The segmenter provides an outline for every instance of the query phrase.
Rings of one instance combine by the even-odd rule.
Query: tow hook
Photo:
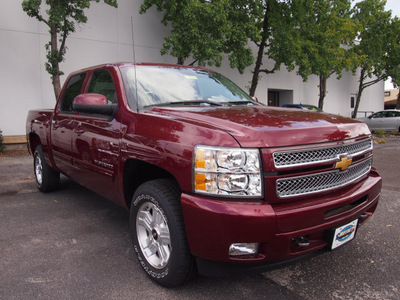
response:
[[[309,246],[310,244],[310,242],[308,238],[304,236],[302,236],[300,237],[292,238],[292,243],[296,246],[303,248],[305,248]]]

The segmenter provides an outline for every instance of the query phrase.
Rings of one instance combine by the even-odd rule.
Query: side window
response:
[[[117,99],[115,86],[111,75],[109,71],[105,70],[95,70],[91,78],[89,86],[86,92],[89,93],[95,93],[104,95],[107,99],[109,104],[117,104]]]
[[[61,103],[59,110],[62,112],[68,113],[72,113],[73,111],[73,106],[72,108],[73,101],[76,96],[80,94],[86,75],[86,73],[81,73],[83,74],[78,74],[71,77],[67,84]]]
[[[383,112],[379,112],[374,114],[373,113],[372,118],[381,118],[385,117]]]

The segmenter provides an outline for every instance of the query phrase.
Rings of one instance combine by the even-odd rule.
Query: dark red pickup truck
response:
[[[381,178],[372,166],[372,152],[373,144],[369,129],[364,123],[330,114],[291,109],[267,107],[256,102],[229,80],[217,73],[204,69],[170,65],[120,63],[101,65],[75,72],[68,77],[54,110],[30,110],[27,120],[27,135],[30,151],[34,156],[34,172],[39,190],[46,192],[54,190],[58,185],[61,173],[84,186],[130,210],[130,226],[134,249],[143,268],[150,277],[161,285],[170,287],[184,283],[198,272],[203,274],[242,271],[262,271],[283,261],[289,261],[318,250],[337,248],[354,238],[357,228],[371,216],[376,208],[381,190]]]

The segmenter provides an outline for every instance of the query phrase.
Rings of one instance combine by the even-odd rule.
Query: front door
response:
[[[279,92],[277,91],[268,91],[268,106],[279,106]]]
[[[73,163],[76,173],[71,176],[77,180],[83,185],[110,199],[115,199],[116,183],[116,175],[119,165],[119,146],[121,135],[121,126],[119,121],[115,118],[107,116],[95,116],[82,114],[75,116],[76,126],[74,129],[72,147],[73,159]],[[96,93],[104,95],[108,100],[109,104],[118,104],[118,98],[111,72],[104,69],[93,71],[85,93]]]

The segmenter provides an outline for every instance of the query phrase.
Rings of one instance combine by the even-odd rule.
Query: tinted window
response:
[[[73,112],[72,104],[75,97],[80,94],[86,75],[86,73],[82,73],[82,74],[75,75],[71,77],[67,84],[61,103],[59,111],[63,112]]]
[[[384,112],[379,112],[374,114],[370,117],[375,118],[383,118],[384,116]]]
[[[389,117],[399,117],[400,116],[400,112],[393,111],[389,113]]]
[[[95,93],[104,95],[107,99],[109,104],[116,104],[117,102],[116,92],[114,83],[111,75],[109,71],[105,70],[96,70],[93,74],[91,78],[87,93]]]

